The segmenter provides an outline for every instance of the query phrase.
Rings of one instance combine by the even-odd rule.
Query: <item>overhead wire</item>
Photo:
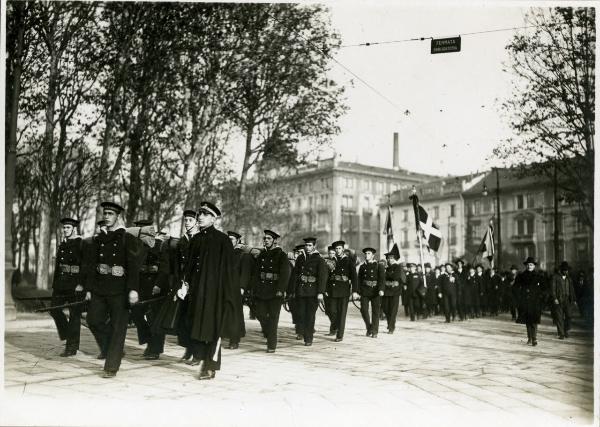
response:
[[[415,37],[406,39],[374,42],[368,42],[356,44],[344,45],[340,46],[340,48],[357,47],[366,46],[366,47],[375,45],[394,44],[418,41],[430,40],[448,37],[449,36],[438,36],[434,37],[431,36],[427,37]],[[529,25],[530,26],[512,27],[504,28],[463,33],[460,33],[456,36],[468,36],[500,32],[513,31],[521,29],[525,29],[543,27],[550,27],[563,25],[567,25],[565,22],[564,24],[558,23],[549,23],[551,24]]]

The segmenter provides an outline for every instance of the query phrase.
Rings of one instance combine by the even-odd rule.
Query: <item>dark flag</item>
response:
[[[484,236],[478,251],[478,253],[481,253],[483,257],[487,258],[492,264],[495,251],[494,241],[493,234],[493,222],[491,219],[487,229],[487,230]]]
[[[421,232],[427,246],[435,251],[438,251],[441,241],[442,235],[438,226],[434,223],[432,219],[427,213],[424,208],[419,205],[418,197],[415,193],[411,198],[412,198],[415,215],[415,221],[417,232]]]
[[[392,227],[391,210],[391,206],[388,205],[388,210],[386,219],[384,232],[387,236],[387,248],[386,246],[387,251],[391,251],[392,248],[394,244],[393,232]]]

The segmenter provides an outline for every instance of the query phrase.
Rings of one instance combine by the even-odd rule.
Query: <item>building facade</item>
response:
[[[443,238],[438,251],[429,250],[423,241],[423,261],[436,265],[463,255],[465,251],[465,241],[467,229],[465,221],[464,203],[462,194],[484,178],[484,174],[471,176],[448,177],[420,184],[414,187],[420,203],[441,231]],[[390,203],[394,243],[398,245],[402,262],[420,262],[420,248],[416,231],[415,216],[412,201],[410,197],[413,193],[412,185],[404,187],[390,196]],[[385,224],[388,208],[383,202],[380,208],[381,227],[380,244],[380,251],[387,251],[388,236],[385,232]]]
[[[278,185],[284,186],[292,220],[287,229],[283,230],[282,243],[285,249],[302,242],[302,238],[310,235],[316,237],[318,250],[324,253],[329,244],[338,239],[343,239],[349,247],[358,251],[367,246],[380,247],[380,199],[404,186],[418,184],[433,178],[432,176],[410,172],[399,168],[386,168],[364,165],[359,163],[340,161],[335,158],[329,158],[298,169],[278,180]],[[249,245],[260,246],[261,230],[247,237]]]
[[[470,176],[440,179],[415,186],[420,203],[442,232],[442,242],[438,252],[423,250],[424,262],[437,264],[462,258],[468,263],[481,260],[477,256],[482,240],[490,222],[493,226],[496,255],[494,260],[498,266],[498,252],[502,253],[499,268],[508,269],[513,263],[521,270],[523,261],[529,256],[536,257],[542,270],[552,271],[556,267],[554,243],[554,188],[551,180],[537,177],[519,177],[516,171],[511,169],[495,169],[484,173]],[[565,260],[576,270],[584,270],[593,266],[593,230],[585,225],[578,205],[565,203],[564,198],[558,197],[558,262]],[[400,248],[402,262],[420,262],[420,257],[413,209],[411,200],[412,188],[405,187],[390,196],[394,240]],[[380,250],[387,250],[387,237],[384,230],[387,211],[387,206],[383,202],[380,208]],[[497,199],[500,205],[500,224],[498,220]]]
[[[556,268],[554,243],[555,217],[554,202],[554,187],[551,179],[536,177],[519,177],[515,171],[510,169],[497,169],[487,173],[485,178],[463,194],[465,206],[467,229],[467,240],[465,246],[468,252],[475,252],[479,246],[488,223],[492,219],[495,226],[495,240],[498,253],[498,227],[496,199],[500,201],[501,268],[507,269],[512,264],[522,267],[523,260],[530,256],[536,257],[542,270],[552,271]],[[558,262],[565,260],[575,269],[587,269],[593,265],[593,230],[585,225],[578,204],[567,204],[559,193],[558,202]],[[497,187],[500,192],[496,195]]]

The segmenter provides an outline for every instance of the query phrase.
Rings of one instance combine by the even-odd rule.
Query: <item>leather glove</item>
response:
[[[160,293],[161,291],[160,287],[156,286],[153,286],[152,293],[152,295],[156,295]]]
[[[133,305],[139,301],[139,297],[137,291],[133,290],[132,289],[129,293],[128,298],[129,296],[129,304]]]

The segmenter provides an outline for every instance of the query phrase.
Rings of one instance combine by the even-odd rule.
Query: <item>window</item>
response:
[[[297,209],[301,209],[302,205],[302,200],[301,198],[297,198],[296,201],[296,205]]]
[[[516,197],[516,201],[517,209],[523,209],[525,208],[524,203],[525,203],[523,195],[517,195]]]
[[[484,198],[483,201],[482,208],[482,212],[485,213],[489,212],[490,210],[490,202],[489,198]]]
[[[313,197],[311,196],[309,196],[308,200],[308,204],[309,208],[312,208],[313,206]]]
[[[370,189],[370,181],[366,179],[362,181],[362,190],[365,191],[369,191]]]
[[[399,187],[397,184],[391,184],[391,188],[390,192],[392,193],[397,191]]]
[[[401,244],[402,248],[408,248],[409,246],[408,231],[409,230],[405,229],[403,230],[402,231],[402,240]]]
[[[528,194],[527,197],[527,208],[534,208],[535,206],[535,198],[534,194]]]
[[[453,204],[451,204],[450,207],[450,217],[455,217],[456,215],[455,205]]]
[[[534,232],[534,219],[532,218],[528,218],[526,219],[520,219],[516,220],[516,225],[517,235],[519,236],[523,236],[532,235]]]
[[[585,232],[585,227],[586,227],[583,220],[582,215],[580,215],[580,214],[576,216],[575,225],[575,231],[578,233]]]
[[[588,255],[587,246],[585,242],[577,242],[576,245],[576,259],[581,260],[583,260],[588,259]]]
[[[342,207],[348,209],[349,209],[353,208],[353,196],[349,195],[343,195],[342,198]]]
[[[434,206],[433,209],[433,219],[439,219],[439,206]]]
[[[477,223],[474,223],[472,226],[472,230],[471,232],[473,241],[481,239],[483,236],[481,230],[482,232],[482,229],[481,224]]]
[[[371,198],[368,196],[364,196],[364,209],[369,210],[372,208],[371,203]]]
[[[408,209],[404,209],[403,212],[403,221],[408,221]]]
[[[384,183],[382,182],[377,182],[376,185],[376,192],[379,194],[383,194],[384,192]]]
[[[344,187],[348,189],[353,189],[354,187],[354,179],[352,178],[344,178]]]
[[[477,215],[481,213],[481,201],[479,200],[475,200],[473,203],[473,214]]]
[[[323,227],[326,225],[327,221],[327,214],[323,212],[320,212],[317,217],[317,221],[318,227]]]
[[[525,245],[523,246],[518,246],[517,249],[517,253],[519,258],[521,259],[525,259],[530,256],[535,257],[535,246],[531,245]]]
[[[298,183],[297,186],[297,192],[300,193],[302,192],[303,188],[303,187],[302,183]]]
[[[449,226],[449,245],[456,245],[456,225],[453,224]]]

